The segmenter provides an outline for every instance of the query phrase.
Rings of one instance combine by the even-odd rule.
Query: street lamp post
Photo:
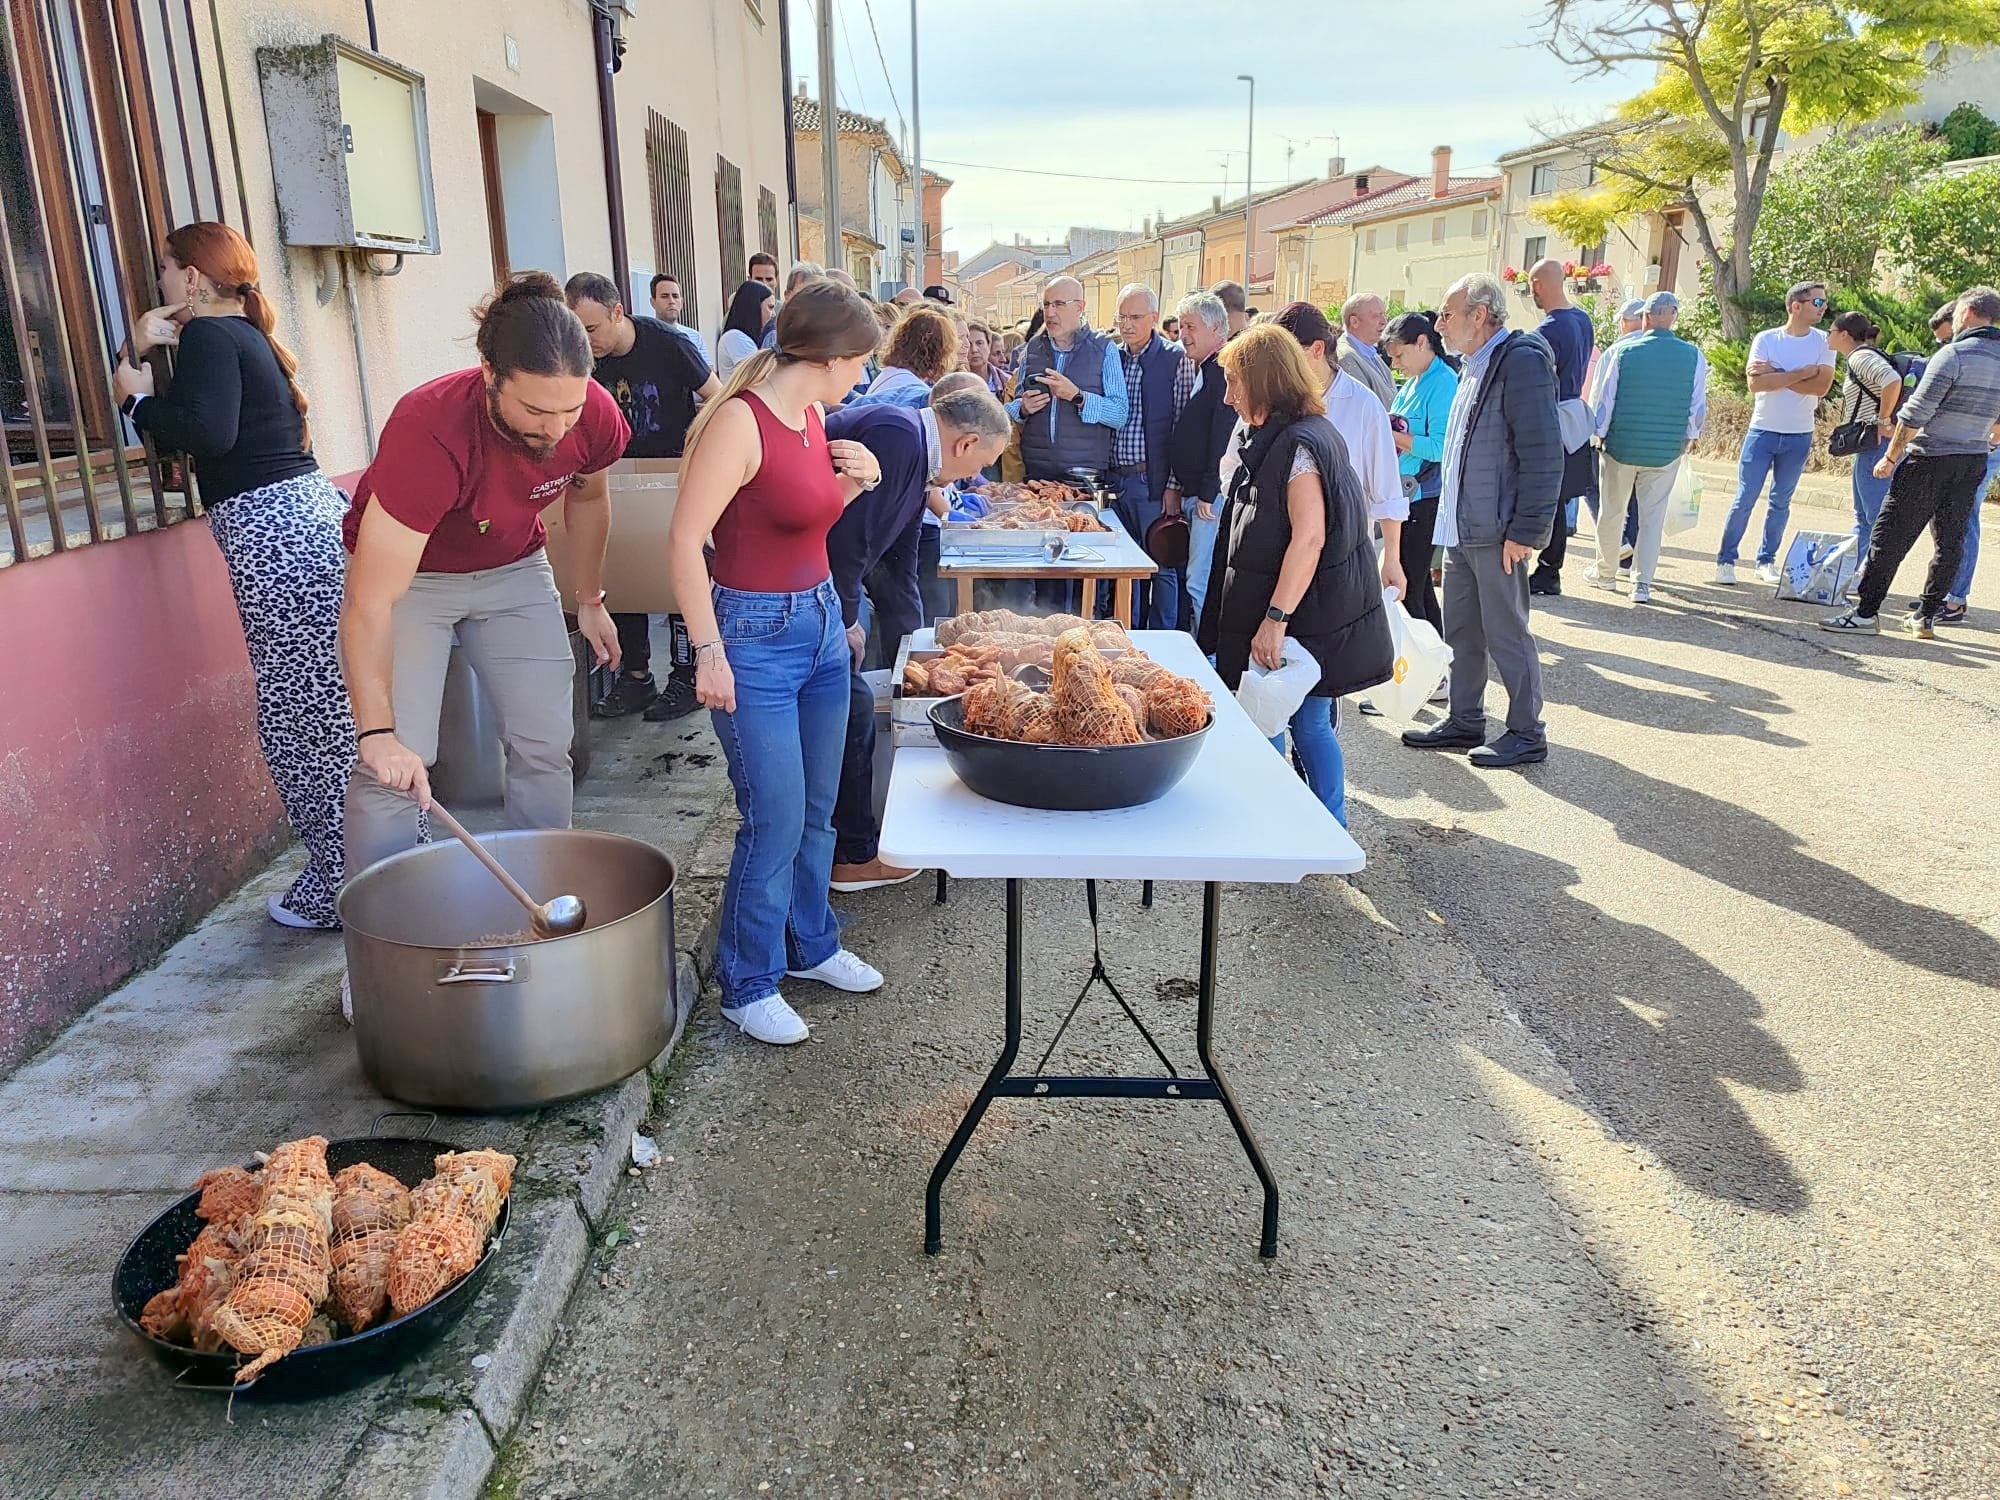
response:
[[[1247,299],[1251,280],[1251,263],[1254,226],[1254,120],[1255,82],[1253,75],[1236,75],[1249,86],[1245,184],[1244,229],[1245,238],[1242,279]]]

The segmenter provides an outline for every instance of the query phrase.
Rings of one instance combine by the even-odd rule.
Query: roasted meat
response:
[[[413,1192],[410,1223],[399,1233],[388,1269],[388,1294],[394,1313],[400,1316],[428,1303],[477,1264],[511,1186],[515,1157],[489,1150],[442,1154],[435,1159],[435,1173]]]
[[[314,1136],[276,1146],[262,1171],[260,1200],[245,1233],[245,1249],[226,1297],[213,1313],[210,1325],[223,1341],[254,1358],[237,1372],[237,1383],[244,1383],[299,1345],[300,1335],[329,1291],[332,1187],[325,1160],[326,1138]]]
[[[388,1301],[389,1264],[399,1235],[411,1218],[411,1192],[400,1180],[364,1162],[345,1168],[333,1178],[331,1261],[331,1301],[340,1321],[358,1333],[380,1317]]]

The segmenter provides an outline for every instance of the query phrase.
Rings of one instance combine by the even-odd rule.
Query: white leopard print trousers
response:
[[[338,925],[334,902],[342,881],[344,793],[356,755],[354,725],[339,658],[337,636],[346,560],[341,530],[346,500],[322,472],[316,471],[229,498],[208,512],[209,526],[227,567],[255,679],[260,746],[291,826],[308,851],[308,862],[283,901],[299,917],[330,927]]]

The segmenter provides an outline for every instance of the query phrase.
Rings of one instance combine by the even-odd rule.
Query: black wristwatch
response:
[[[1265,613],[1266,619],[1278,623],[1288,623],[1293,614],[1272,605],[1268,607]]]
[[[1080,415],[1085,408],[1086,396],[1082,393],[1080,393],[1071,398],[1071,403]]]
[[[120,404],[121,414],[128,419],[132,417],[139,403],[143,398],[143,393],[136,392],[126,396]]]

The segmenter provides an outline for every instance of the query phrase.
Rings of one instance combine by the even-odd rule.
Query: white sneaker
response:
[[[844,947],[815,968],[802,971],[787,971],[790,978],[820,982],[849,993],[867,993],[880,989],[884,983],[884,975]]]
[[[744,1006],[735,1008],[723,1007],[720,1013],[751,1038],[773,1045],[792,1045],[806,1040],[810,1034],[808,1026],[779,994],[774,993]]]
[[[1447,704],[1450,698],[1448,682],[1439,687],[1427,700],[1430,704]]]
[[[1769,564],[1763,564],[1758,567],[1757,576],[1763,584],[1775,586],[1782,582],[1783,576],[1776,566]]]
[[[1653,602],[1653,595],[1649,584],[1642,581],[1634,585],[1631,594],[1631,601],[1636,604],[1645,604]]]
[[[1734,563],[1718,563],[1713,581],[1718,585],[1733,586],[1737,583]]]
[[[1590,586],[1603,590],[1616,592],[1616,584],[1614,579],[1603,574],[1597,564],[1591,564],[1584,571],[1584,579]]]
[[[351,1027],[353,1023],[353,1005],[350,980],[348,974],[343,970],[340,989],[340,1007],[343,1021]]]
[[[300,915],[285,906],[281,895],[274,894],[267,898],[267,914],[277,924],[292,929],[316,931],[338,931],[338,925],[320,922]]]

